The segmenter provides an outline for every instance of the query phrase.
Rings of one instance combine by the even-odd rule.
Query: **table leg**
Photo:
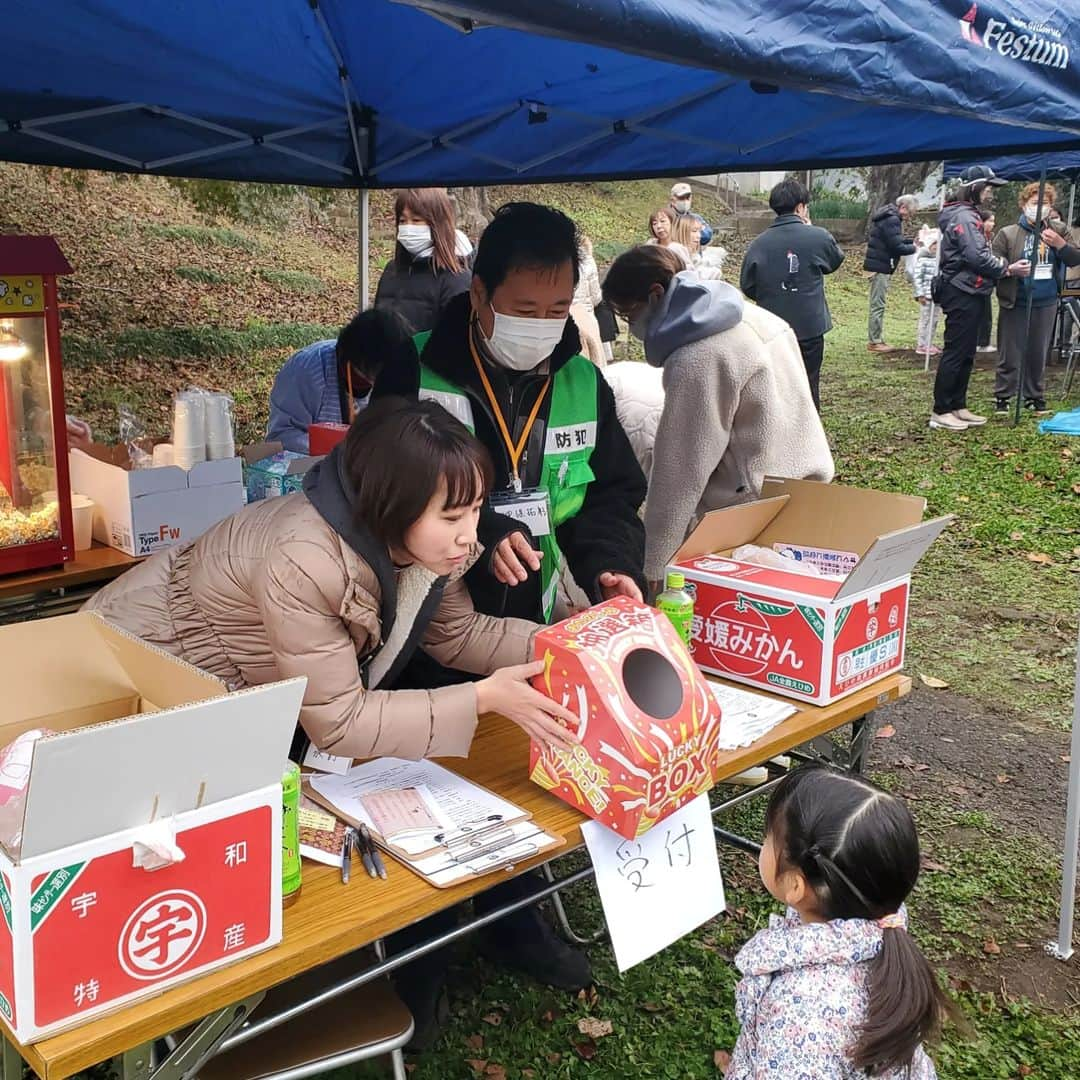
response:
[[[852,732],[849,753],[848,771],[856,775],[863,775],[866,753],[873,730],[873,718],[874,714],[872,710],[863,716],[852,721]]]
[[[24,1066],[23,1059],[13,1044],[3,1037],[2,1053],[0,1053],[0,1080],[21,1080]]]
[[[116,1061],[120,1080],[148,1080],[153,1072],[153,1043],[147,1043],[127,1051]]]
[[[607,927],[603,925],[591,934],[584,936],[577,934],[571,926],[560,894],[556,891],[551,898],[552,902],[560,928],[565,936],[575,943],[583,946],[597,943],[607,937]],[[545,863],[540,869],[544,877],[549,884],[554,884],[556,879],[549,863]]]

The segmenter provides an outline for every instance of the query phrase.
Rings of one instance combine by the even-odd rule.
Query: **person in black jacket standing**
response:
[[[915,244],[902,236],[902,225],[918,208],[918,201],[914,195],[900,195],[895,204],[890,203],[876,211],[872,217],[864,270],[871,273],[868,331],[868,351],[882,353],[891,352],[893,348],[884,341],[883,326],[887,295],[892,276],[902,258],[915,253]]]
[[[941,239],[937,299],[945,316],[944,348],[939,363],[934,389],[934,405],[928,426],[951,431],[961,431],[986,423],[986,418],[968,411],[966,397],[986,299],[999,279],[1008,276],[1027,276],[1031,263],[1022,259],[1009,264],[1006,258],[992,254],[978,207],[989,202],[993,187],[1005,184],[987,166],[973,165],[962,172],[956,198],[944,205],[939,216]]]
[[[809,210],[810,193],[805,184],[794,178],[787,178],[772,189],[769,199],[770,206],[777,216],[775,221],[750,244],[743,261],[740,278],[740,288],[746,296],[786,321],[794,330],[806,369],[815,406],[820,413],[819,379],[823,356],[824,336],[833,326],[825,296],[823,276],[837,271],[845,256],[828,230],[811,225]]]

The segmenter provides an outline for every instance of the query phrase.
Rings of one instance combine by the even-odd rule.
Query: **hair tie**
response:
[[[807,856],[815,860],[815,861],[821,858],[823,854],[818,844],[814,843],[808,847],[806,852]]]
[[[876,920],[876,925],[883,930],[888,929],[892,929],[907,930],[907,920],[906,913],[899,911],[888,914]]]

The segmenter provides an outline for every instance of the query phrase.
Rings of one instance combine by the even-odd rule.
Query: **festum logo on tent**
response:
[[[1046,23],[1032,23],[1019,18],[1007,20],[987,16],[981,30],[977,3],[972,3],[971,7],[959,20],[962,39],[970,44],[997,51],[1000,55],[1029,63],[1064,69],[1068,66],[1070,58],[1069,48],[1061,39],[1061,30]]]

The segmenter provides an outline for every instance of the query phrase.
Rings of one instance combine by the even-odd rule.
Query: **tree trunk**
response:
[[[493,215],[487,187],[459,187],[447,189],[449,197],[454,206],[460,227],[475,244]]]
[[[868,209],[870,214],[881,207],[896,200],[901,194],[912,194],[921,188],[927,177],[940,163],[931,161],[902,164],[894,164],[871,166],[865,169],[865,177]]]

